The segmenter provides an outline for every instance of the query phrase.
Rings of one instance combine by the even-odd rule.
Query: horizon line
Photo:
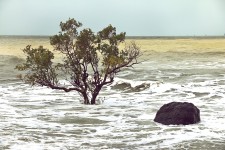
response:
[[[207,38],[225,38],[225,34],[223,35],[149,35],[151,36],[145,35],[128,35],[125,37],[129,39],[136,38],[138,39],[141,38],[139,39],[144,38],[151,38],[149,39],[154,38],[180,38],[178,37],[183,38],[204,38],[202,37]],[[11,37],[44,37],[42,38],[46,37],[45,38],[53,36],[54,35],[0,35],[0,37],[8,37],[6,36]]]

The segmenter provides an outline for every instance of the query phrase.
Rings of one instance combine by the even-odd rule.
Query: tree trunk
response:
[[[93,94],[92,95],[91,102],[92,106],[94,104],[96,104],[96,99],[98,95],[100,90],[101,90],[101,87],[96,87],[96,89],[95,89]]]
[[[84,104],[90,104],[89,99],[87,95],[87,93],[82,93],[84,100]]]
[[[91,102],[92,106],[94,104],[96,104],[96,99],[98,94],[93,94],[92,97]]]

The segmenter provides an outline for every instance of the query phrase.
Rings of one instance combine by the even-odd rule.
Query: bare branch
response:
[[[64,90],[65,92],[76,91],[82,93],[82,90],[78,88],[68,88],[54,85],[54,84],[47,82],[41,81],[36,82],[42,86],[46,86],[51,88],[52,89]]]

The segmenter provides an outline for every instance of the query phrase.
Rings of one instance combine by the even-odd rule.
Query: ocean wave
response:
[[[114,82],[111,86],[110,84],[111,90],[121,91],[126,93],[135,92],[139,92],[149,90],[151,88],[159,86],[162,82],[158,81],[137,81],[125,79],[119,78],[115,78]]]
[[[206,57],[206,56],[211,58],[214,57],[218,57],[220,58],[225,56],[225,49],[223,50],[215,50],[217,49],[211,50],[197,50],[199,49],[191,50],[184,50],[174,49],[176,50],[172,50],[163,52],[159,52],[151,53],[152,54],[147,56],[150,58],[156,58],[156,56],[164,58],[168,58],[173,60],[180,59],[182,59],[181,58],[186,60],[191,59],[201,59]],[[146,52],[149,53],[151,52]]]
[[[16,56],[10,55],[0,55],[0,64],[2,65],[6,64],[4,65],[15,64],[16,64],[24,62],[24,59]]]

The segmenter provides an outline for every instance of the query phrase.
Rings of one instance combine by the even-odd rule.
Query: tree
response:
[[[63,61],[57,64],[53,63],[54,53],[47,49],[43,48],[43,46],[36,48],[31,48],[31,45],[26,46],[23,51],[26,55],[26,62],[15,67],[21,71],[26,71],[25,75],[22,77],[24,81],[29,83],[32,85],[40,85],[49,87],[53,89],[64,90],[65,92],[76,91],[82,96],[85,104],[96,104],[96,99],[102,87],[112,83],[116,74],[126,67],[132,67],[133,65],[138,63],[137,59],[140,55],[140,48],[133,42],[127,45],[123,49],[119,49],[119,45],[125,41],[125,32],[118,34],[116,32],[116,28],[110,25],[96,34],[90,29],[77,30],[83,25],[72,18],[67,21],[60,23],[61,31],[56,35],[50,37],[50,43],[53,47],[55,51],[60,52],[63,56]],[[63,72],[65,78],[70,82],[71,86],[63,85],[59,83],[59,72]]]

